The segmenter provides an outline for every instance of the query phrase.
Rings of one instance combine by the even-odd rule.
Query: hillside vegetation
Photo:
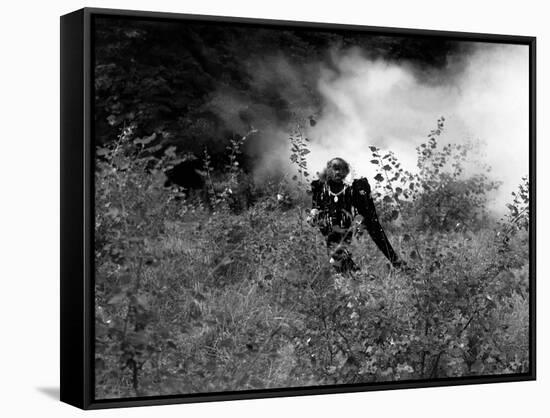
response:
[[[323,236],[305,222],[309,204],[308,187],[311,176],[307,164],[308,142],[299,126],[288,138],[296,173],[257,185],[240,167],[242,145],[246,139],[228,141],[224,168],[212,168],[208,148],[200,153],[205,189],[197,191],[165,187],[165,172],[186,157],[167,147],[161,158],[147,151],[151,138],[137,135],[131,125],[123,129],[118,137],[97,149],[95,227],[95,385],[97,399],[353,383],[520,373],[529,371],[529,303],[528,178],[522,183],[508,205],[508,215],[498,222],[486,213],[487,195],[499,185],[489,179],[487,166],[475,175],[465,175],[465,165],[474,158],[474,145],[439,145],[439,138],[445,126],[443,117],[418,150],[418,166],[415,172],[406,171],[392,152],[372,147],[372,163],[379,171],[370,181],[379,214],[393,247],[407,263],[407,269],[394,270],[365,233],[355,236],[352,253],[361,270],[352,276],[335,275],[328,263]]]

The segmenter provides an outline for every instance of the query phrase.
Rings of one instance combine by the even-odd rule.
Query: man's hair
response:
[[[327,161],[327,163],[325,167],[319,174],[319,179],[322,181],[327,181],[328,179],[328,172],[330,169],[332,164],[337,161],[338,162],[344,165],[345,168],[348,174],[350,173],[350,167],[349,163],[342,158],[340,157],[336,157]]]

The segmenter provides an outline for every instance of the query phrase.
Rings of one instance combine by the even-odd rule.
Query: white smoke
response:
[[[522,176],[528,173],[529,116],[528,95],[528,47],[519,45],[478,44],[459,73],[452,71],[453,59],[449,60],[448,77],[439,77],[432,83],[420,80],[411,65],[393,63],[383,60],[368,60],[357,51],[347,51],[336,60],[337,71],[326,68],[321,71],[318,86],[324,101],[321,118],[308,132],[312,142],[309,164],[315,170],[320,170],[329,158],[339,156],[349,161],[358,175],[370,177],[374,176],[374,167],[370,163],[369,145],[393,150],[406,168],[414,170],[416,162],[416,146],[425,141],[428,133],[435,127],[438,117],[444,116],[446,120],[445,132],[441,141],[458,143],[477,138],[487,144],[484,160],[493,167],[493,179],[504,182],[494,198],[493,209],[502,213],[506,201],[510,201],[510,193],[517,188]]]
[[[370,145],[395,152],[405,169],[414,171],[416,167],[416,147],[427,140],[427,134],[435,127],[439,117],[445,116],[445,130],[439,141],[445,143],[463,143],[476,139],[486,144],[482,160],[492,167],[492,179],[503,182],[490,207],[500,215],[524,176],[528,173],[529,129],[529,63],[527,46],[480,43],[468,43],[461,53],[447,58],[447,68],[434,69],[428,65],[418,66],[409,62],[367,58],[359,49],[334,49],[330,55],[330,63],[320,62],[298,65],[280,52],[247,62],[253,87],[267,92],[275,90],[288,104],[297,117],[302,119],[313,113],[317,114],[315,126],[306,126],[305,133],[311,141],[308,163],[311,173],[321,171],[329,159],[338,156],[350,162],[356,174],[371,179],[375,173],[371,160]],[[213,97],[211,106],[229,126],[234,126],[237,132],[258,127],[260,135],[248,150],[259,160],[254,171],[259,180],[281,170],[291,174],[293,170],[289,162],[289,133],[293,127],[282,121],[274,107],[252,102],[246,93],[224,90]],[[242,126],[242,114],[248,115],[254,126]]]

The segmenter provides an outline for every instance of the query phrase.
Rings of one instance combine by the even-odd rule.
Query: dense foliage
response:
[[[392,244],[407,262],[407,269],[393,270],[367,236],[357,236],[353,242],[354,257],[361,270],[352,277],[335,275],[329,266],[322,236],[305,222],[309,171],[307,165],[308,141],[299,129],[290,134],[291,162],[296,166],[296,176],[267,183],[257,188],[243,170],[241,150],[247,137],[228,140],[221,169],[212,165],[209,148],[199,150],[206,190],[194,193],[177,187],[164,188],[166,170],[190,156],[169,148],[151,149],[155,143],[151,135],[139,135],[135,125],[126,126],[117,138],[97,149],[96,189],[95,296],[96,316],[95,374],[97,399],[265,388],[520,373],[529,371],[528,182],[523,183],[510,204],[510,215],[499,223],[490,221],[485,208],[487,192],[498,186],[483,173],[464,176],[464,162],[471,157],[469,146],[448,145],[441,147],[438,140],[444,127],[444,118],[418,149],[418,170],[413,173],[403,170],[394,153],[373,147],[373,163],[380,168],[373,182],[376,203]]]
[[[156,135],[153,144],[177,147],[178,151],[200,155],[205,145],[209,148],[214,168],[221,168],[225,163],[225,145],[219,139],[250,131],[251,125],[263,131],[289,124],[297,108],[314,113],[319,110],[321,98],[316,87],[322,67],[338,71],[336,51],[360,51],[365,58],[407,61],[421,79],[432,82],[429,70],[445,67],[451,54],[467,47],[465,43],[435,38],[383,36],[361,32],[271,27],[266,25],[249,25],[215,22],[164,22],[102,17],[95,20],[95,131],[97,144],[108,145],[113,141],[113,128],[122,129],[127,123],[135,123],[138,136]],[[273,145],[261,131],[253,144],[244,147],[242,162],[245,171],[252,166],[259,150],[269,151]]]

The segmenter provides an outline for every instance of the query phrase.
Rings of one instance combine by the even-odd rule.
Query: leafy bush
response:
[[[377,167],[375,199],[379,200],[382,210],[382,219],[386,221],[396,220],[400,216],[407,220],[408,227],[418,229],[452,230],[458,225],[467,225],[471,228],[481,227],[487,218],[486,205],[489,193],[498,188],[500,183],[489,179],[490,167],[478,164],[481,172],[465,175],[466,163],[475,162],[474,155],[476,148],[473,143],[461,144],[448,144],[440,147],[438,139],[443,132],[445,118],[438,119],[437,128],[431,131],[426,142],[417,147],[417,165],[418,171],[414,173],[404,169],[392,151],[383,152],[376,147],[371,146],[372,158],[370,162]]]
[[[530,190],[528,177],[526,176],[522,178],[522,182],[519,186],[517,192],[512,192],[513,202],[506,205],[508,210],[507,216],[507,221],[514,229],[523,230],[529,230],[529,190]]]
[[[469,151],[452,146],[439,151],[435,131],[425,147],[419,146],[419,174],[406,173],[393,153],[372,149],[380,170],[375,191],[386,228],[392,222],[389,238],[410,267],[395,271],[367,236],[353,238],[352,250],[360,271],[352,277],[333,275],[322,236],[304,222],[305,195],[308,146],[304,136],[294,132],[290,145],[303,189],[286,181],[265,185],[252,204],[236,208],[227,187],[238,186],[244,174],[237,162],[241,142],[229,143],[226,171],[214,172],[207,153],[203,157],[208,198],[193,196],[177,188],[165,189],[163,170],[181,158],[168,149],[160,159],[152,156],[149,137],[136,138],[130,125],[109,148],[97,149],[95,242],[96,398],[111,398],[347,383],[451,377],[525,372],[529,369],[528,344],[528,234],[523,229],[509,235],[505,245],[497,237],[497,224],[467,223],[464,217],[483,206],[486,193],[494,186],[487,178],[469,179],[460,178]],[[459,212],[449,206],[429,207],[429,199],[466,199]],[[454,164],[454,171],[442,171],[441,163]],[[455,222],[464,222],[464,227],[451,229]]]

